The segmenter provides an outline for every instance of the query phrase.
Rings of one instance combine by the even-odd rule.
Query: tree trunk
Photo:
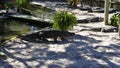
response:
[[[104,21],[105,25],[108,25],[109,20],[108,22],[109,16],[109,5],[110,1],[109,3],[110,0],[105,0],[105,4],[104,9],[105,7],[104,12],[105,10],[104,14],[105,16],[104,17]]]
[[[119,37],[120,39],[120,16],[119,18],[118,29]]]

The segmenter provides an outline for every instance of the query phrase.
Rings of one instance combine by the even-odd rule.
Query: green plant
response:
[[[29,0],[16,0],[17,12],[20,13],[22,9],[23,8],[27,8],[30,2]]]
[[[110,19],[111,23],[110,21],[110,25],[117,27],[118,27],[119,17],[119,16],[120,15],[117,14],[113,15]]]
[[[4,6],[6,10],[6,14],[8,14],[9,10],[9,8],[13,7],[12,6],[11,2],[5,2]]]
[[[9,8],[9,4],[10,6],[9,2],[6,2],[4,5],[5,8]]]
[[[19,8],[20,7],[24,8],[28,6],[30,2],[29,0],[16,0],[16,4]]]
[[[53,22],[54,22],[52,27],[57,29],[60,30],[66,31],[67,30],[73,27],[73,24],[74,26],[77,22],[77,19],[76,18],[72,13],[65,11],[59,11],[55,13],[53,17]]]

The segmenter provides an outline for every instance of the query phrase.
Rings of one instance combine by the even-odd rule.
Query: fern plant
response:
[[[57,29],[60,30],[66,31],[67,30],[73,27],[73,24],[74,26],[77,22],[77,21],[76,17],[72,14],[66,11],[59,11],[55,13],[53,17],[53,22],[54,22],[52,27]]]
[[[119,14],[117,14],[113,15],[110,19],[111,23],[110,21],[110,25],[117,27],[118,27],[119,18]]]

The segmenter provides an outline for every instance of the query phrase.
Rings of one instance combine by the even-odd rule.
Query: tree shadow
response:
[[[0,67],[3,68],[13,68],[13,66],[9,64],[9,63],[4,60],[0,58]]]
[[[20,41],[14,41],[14,45],[13,43],[9,44],[4,47],[3,46],[1,51],[5,53],[8,57],[9,59],[13,59],[14,61],[11,61],[14,63],[15,61],[20,62],[19,63],[13,65],[8,61],[7,61],[9,66],[10,64],[11,66],[10,68],[17,66],[17,64],[21,67],[30,68],[40,68],[44,67],[49,68],[119,68],[120,66],[110,61],[109,57],[118,57],[120,54],[119,52],[114,52],[113,54],[106,52],[100,52],[97,50],[99,47],[117,50],[119,49],[119,45],[117,44],[111,44],[111,45],[106,47],[98,46],[95,47],[91,45],[96,44],[102,42],[101,40],[97,40],[93,38],[85,36],[79,35],[75,35],[74,37],[67,41],[65,41],[53,44],[54,43],[45,44],[47,43],[42,43],[26,42],[22,40]],[[99,60],[103,62],[101,63],[99,61]],[[105,63],[106,64],[101,64],[103,63]],[[62,50],[61,48],[62,46]],[[1,66],[3,66],[2,64]],[[109,55],[110,54],[112,55]],[[115,55],[116,54],[118,55]]]
[[[88,41],[87,43],[83,41],[84,42],[78,42],[80,41],[76,42],[76,41],[69,46],[71,47],[66,48],[66,53],[67,51],[71,53],[68,54],[72,54],[72,56],[76,57],[72,59],[77,60],[77,63],[76,60],[74,64],[67,65],[69,66],[66,68],[119,68],[120,66],[120,65],[118,65],[113,62],[112,62],[110,58],[113,57],[118,57],[120,56],[120,52],[118,51],[120,47],[119,48],[119,44],[111,44],[108,46],[102,46],[100,45],[95,47],[91,45],[96,43],[103,42],[99,40],[96,40],[93,38],[88,37],[84,36],[86,37],[82,36],[82,37],[78,35],[76,38],[76,39],[80,39],[83,40]],[[95,49],[99,48],[100,47],[105,48],[107,48],[107,50],[117,50],[113,52],[106,52],[108,51],[102,52],[100,52]],[[99,63],[97,60],[94,59],[102,60],[102,61],[106,63],[106,64]],[[84,61],[82,61],[78,59],[82,59],[77,57],[83,57],[83,58],[82,60]],[[119,64],[120,59],[118,62]],[[102,36],[97,36],[100,37]],[[87,55],[87,59],[86,57]],[[89,58],[91,59],[88,59]]]
[[[13,66],[9,64],[9,63],[5,61],[7,58],[7,56],[3,54],[2,49],[3,46],[0,46],[0,68],[8,68],[8,67],[12,68]]]

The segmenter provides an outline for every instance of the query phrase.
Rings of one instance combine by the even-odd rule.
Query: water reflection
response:
[[[31,26],[31,32],[37,29],[36,28],[35,26]]]
[[[15,35],[19,35],[23,33],[25,33],[29,31],[33,31],[41,28],[37,26],[33,26],[32,24],[32,26],[25,22],[22,22],[14,20],[7,20],[5,21],[0,21],[0,41],[3,39],[5,39]]]

